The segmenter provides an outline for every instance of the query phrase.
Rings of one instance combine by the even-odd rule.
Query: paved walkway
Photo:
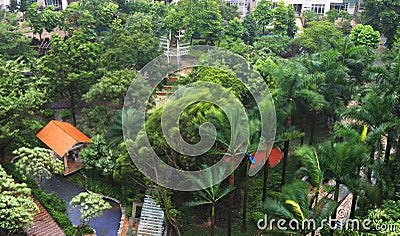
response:
[[[28,230],[27,231],[27,235],[30,236],[62,236],[66,234],[62,231],[62,230],[57,224],[51,216],[42,205],[38,200],[32,197],[33,198],[35,203],[39,208],[40,211],[35,215],[34,220],[34,225]]]

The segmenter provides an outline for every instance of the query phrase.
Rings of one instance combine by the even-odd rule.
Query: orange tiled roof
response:
[[[28,236],[64,236],[65,234],[62,229],[61,229],[42,205],[36,198],[33,198],[35,203],[39,208],[39,212],[34,216],[34,222],[33,226],[29,229],[26,232]]]
[[[69,123],[52,120],[40,131],[36,135],[39,139],[60,156],[64,156],[74,145],[80,142],[87,143],[91,140],[84,134],[72,125]]]

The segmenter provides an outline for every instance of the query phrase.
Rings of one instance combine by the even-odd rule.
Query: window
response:
[[[297,16],[300,16],[302,11],[302,4],[293,4],[293,6],[296,12]]]
[[[331,3],[330,8],[332,9],[336,9],[338,11],[342,10],[347,11],[349,6],[349,3]]]
[[[61,9],[61,0],[46,0],[46,6],[54,6],[55,9]]]
[[[312,4],[311,9],[313,11],[319,14],[324,14],[325,12],[325,4]]]

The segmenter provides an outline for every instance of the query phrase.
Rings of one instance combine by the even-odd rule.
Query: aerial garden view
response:
[[[400,235],[400,154],[400,2],[396,0],[183,0],[176,1],[125,0],[2,0],[0,4],[1,15],[0,30],[0,235],[62,236],[95,235],[119,236],[144,235],[212,236],[216,235],[269,235]]]

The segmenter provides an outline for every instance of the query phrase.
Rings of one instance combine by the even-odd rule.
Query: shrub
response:
[[[251,214],[251,218],[256,225],[260,219],[264,219],[264,213],[257,211],[256,212],[252,212]]]
[[[78,231],[72,224],[67,215],[66,212],[67,209],[65,200],[61,199],[54,193],[47,194],[41,189],[37,185],[35,181],[29,178],[24,177],[11,163],[7,163],[4,167],[10,175],[12,175],[17,181],[24,182],[32,189],[32,193],[49,213],[55,221],[63,230],[67,236],[78,235],[84,235],[89,233],[93,233],[93,229],[87,227]]]

